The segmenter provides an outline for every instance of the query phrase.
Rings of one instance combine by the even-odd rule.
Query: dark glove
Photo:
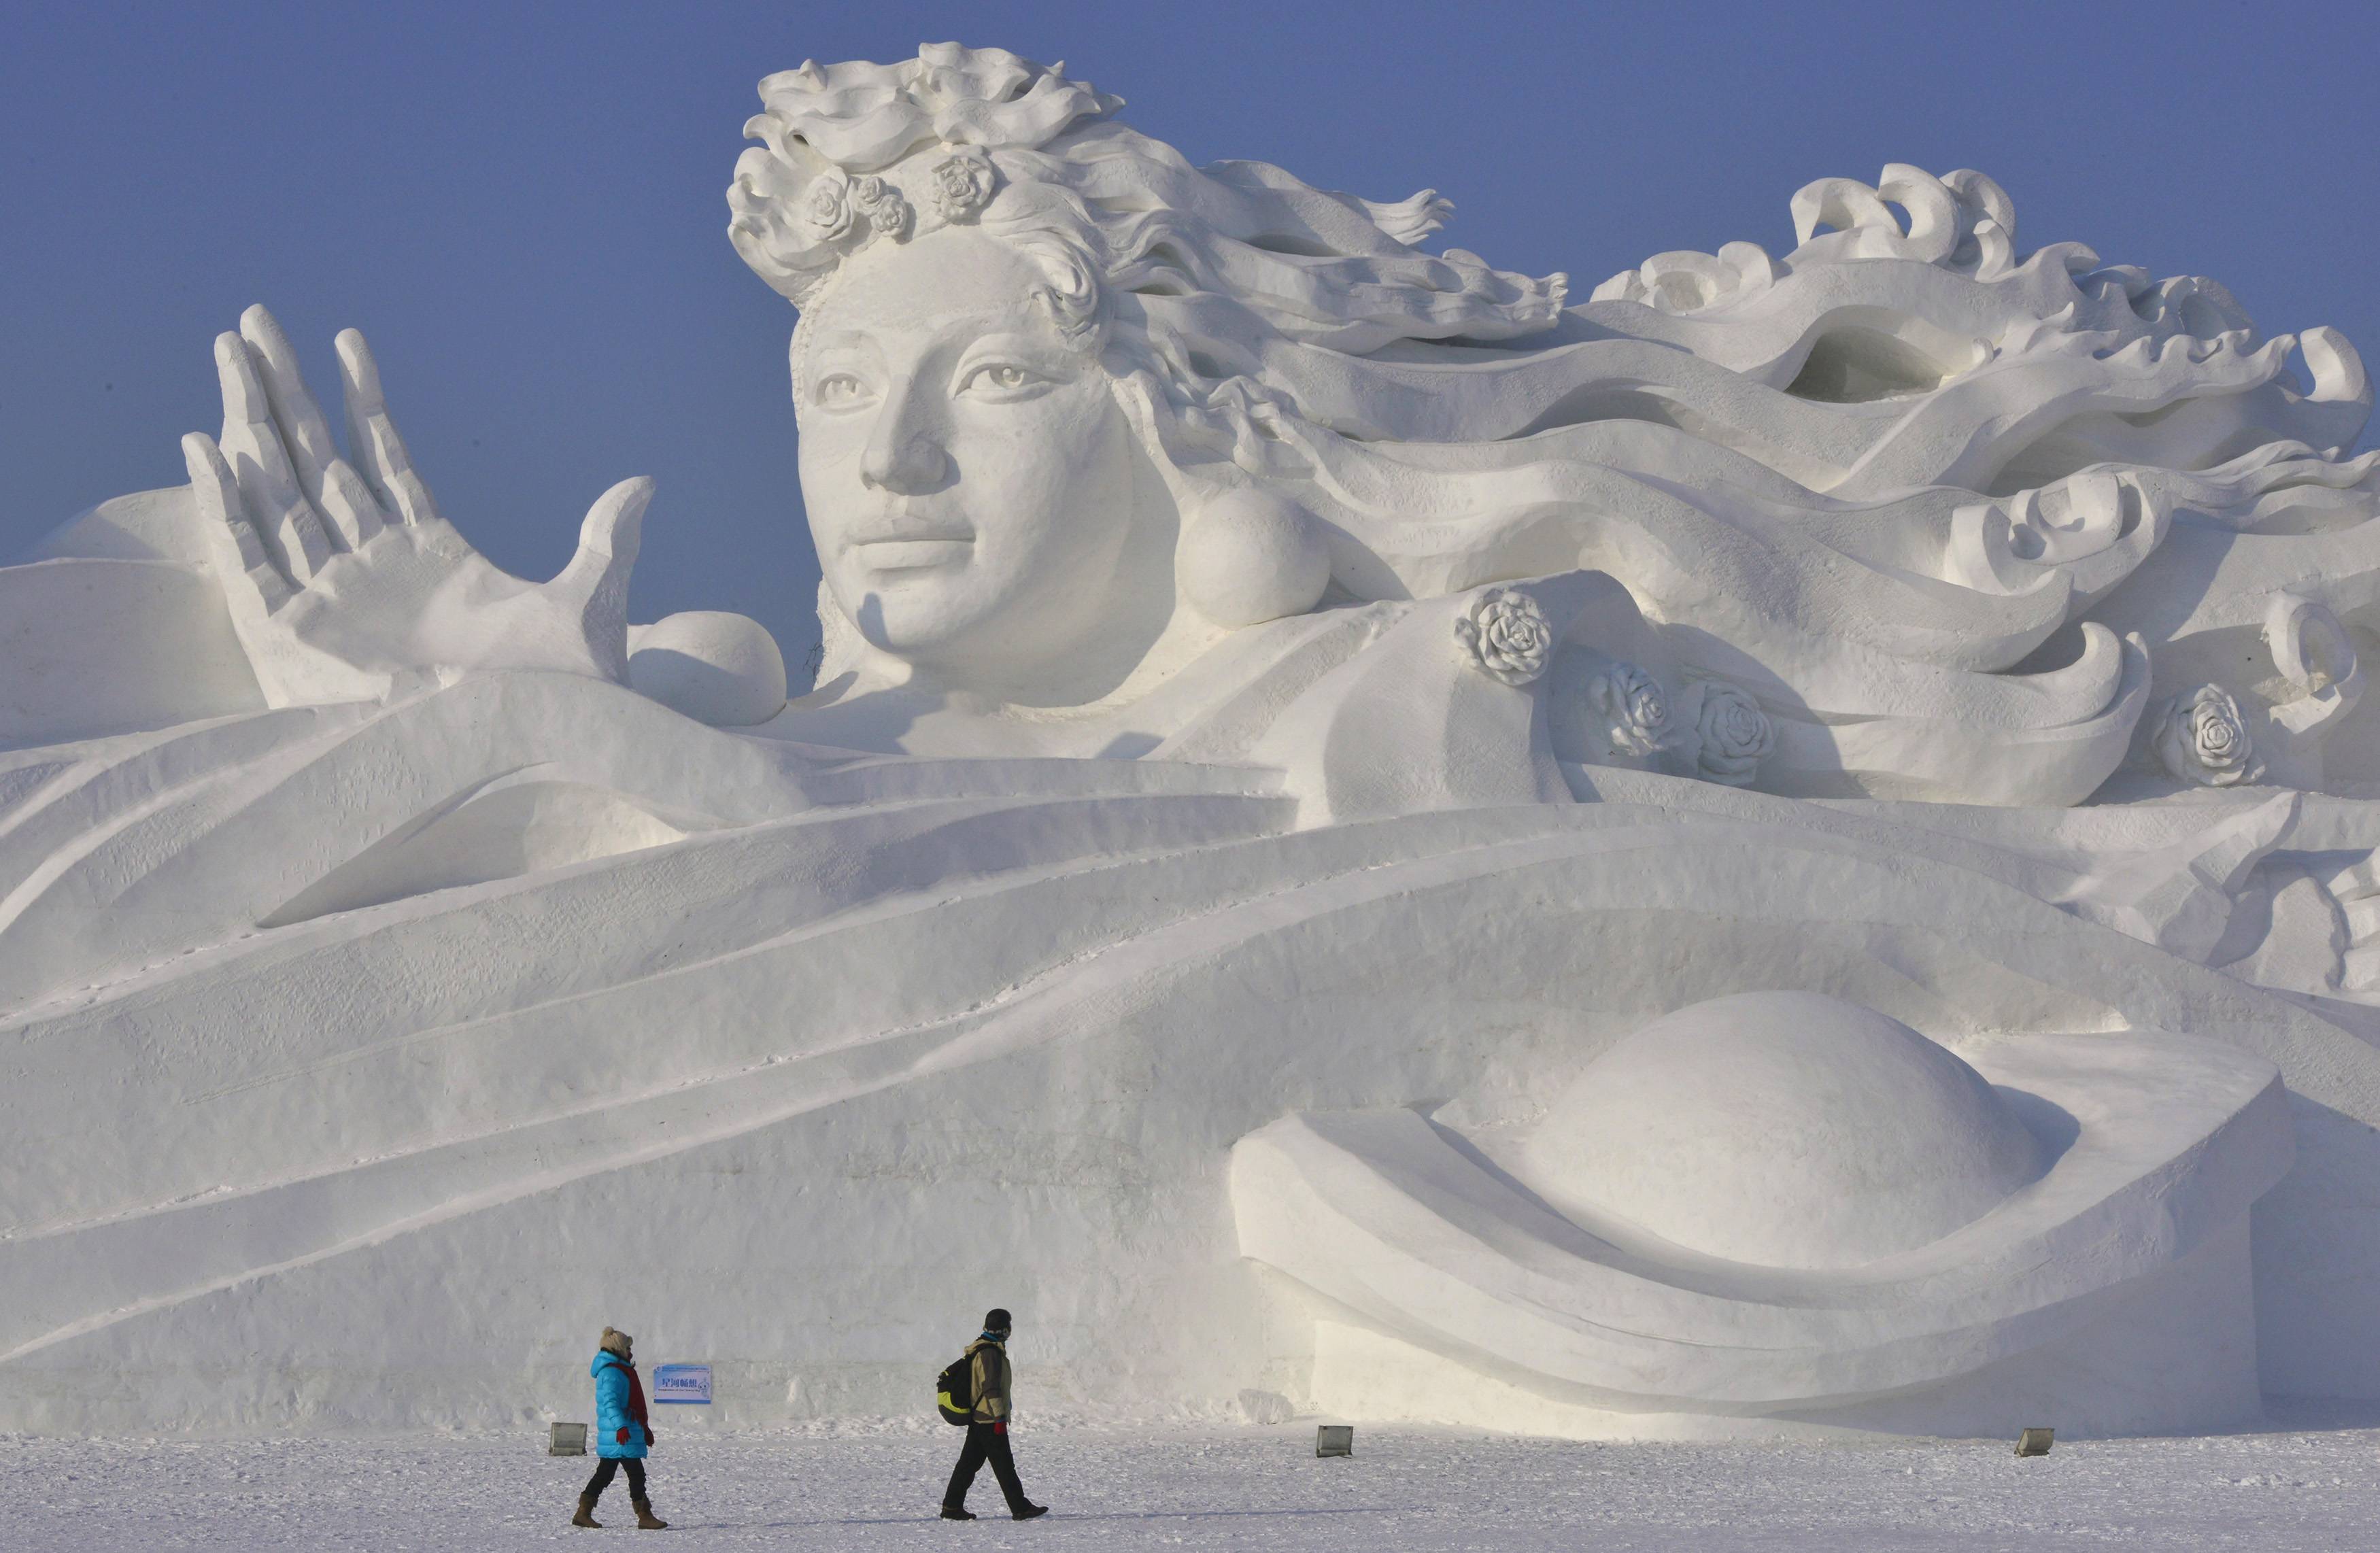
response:
[[[656,1443],[656,1435],[649,1424],[642,1426],[646,1443],[649,1449]]]
[[[993,1425],[995,1434],[1004,1435],[1006,1431],[1006,1422],[1002,1421],[996,1421]]]
[[[629,1441],[629,1430],[626,1426],[623,1426],[615,1430],[615,1441],[624,1445]]]

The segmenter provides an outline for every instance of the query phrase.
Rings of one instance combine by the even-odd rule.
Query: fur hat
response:
[[[600,1349],[613,1353],[624,1358],[629,1356],[633,1341],[629,1335],[607,1325],[603,1329],[599,1345]]]

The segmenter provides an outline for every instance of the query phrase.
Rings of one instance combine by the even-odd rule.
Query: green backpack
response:
[[[943,1420],[953,1426],[965,1426],[974,1423],[973,1409],[972,1354],[964,1354],[940,1373],[937,1381],[937,1407]]]

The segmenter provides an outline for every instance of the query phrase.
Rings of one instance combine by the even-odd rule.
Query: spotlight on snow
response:
[[[1353,1426],[1322,1425],[1318,1427],[1316,1452],[1318,1458],[1353,1456]]]
[[[2054,1440],[2054,1429],[2049,1427],[2026,1427],[2022,1430],[2015,1447],[2015,1453],[2019,1458],[2044,1456],[2049,1453]]]
[[[555,1421],[551,1426],[548,1453],[553,1456],[585,1456],[589,1427],[588,1424]]]

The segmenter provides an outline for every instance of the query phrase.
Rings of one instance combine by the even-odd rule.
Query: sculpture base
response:
[[[2061,1438],[2212,1432],[2250,1426],[2261,1420],[2246,1219],[2240,1219],[2168,1268],[2133,1285],[2090,1323],[2049,1343],[1934,1387],[1826,1408],[1762,1414],[1628,1411],[1514,1383],[1369,1329],[1327,1318],[1316,1321],[1311,1406],[1322,1415],[1367,1422],[1427,1422],[1512,1434],[1585,1440],[1826,1439],[1880,1435],[2012,1438],[2026,1426],[2054,1426]]]

